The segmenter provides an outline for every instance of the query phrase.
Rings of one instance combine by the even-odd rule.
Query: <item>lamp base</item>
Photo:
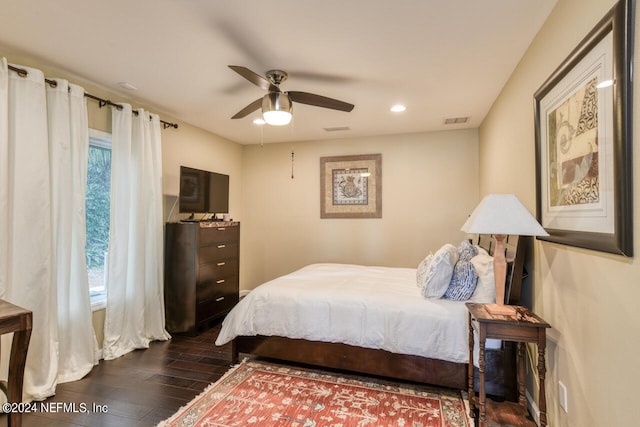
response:
[[[488,304],[484,307],[488,313],[492,315],[496,315],[515,316],[517,312],[515,306],[510,305]]]

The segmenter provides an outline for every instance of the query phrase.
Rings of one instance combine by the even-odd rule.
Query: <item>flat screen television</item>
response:
[[[224,174],[217,173],[183,166],[180,166],[179,213],[200,213],[223,214],[229,212],[229,176]]]

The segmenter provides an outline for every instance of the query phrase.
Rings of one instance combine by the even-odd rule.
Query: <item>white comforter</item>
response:
[[[396,353],[415,355],[461,363],[469,361],[467,312],[464,302],[423,299],[416,283],[416,269],[376,267],[339,264],[312,264],[292,273],[267,282],[250,292],[225,318],[216,345],[222,345],[240,335],[249,336],[259,335],[295,338],[318,341],[339,342],[361,347],[387,350]]]

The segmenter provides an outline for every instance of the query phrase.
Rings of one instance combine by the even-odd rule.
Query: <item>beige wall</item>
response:
[[[429,251],[436,251],[442,243],[458,241],[466,237],[459,229],[478,201],[478,154],[476,129],[444,132],[395,135],[348,139],[245,146],[243,158],[243,204],[241,262],[244,289],[251,289],[267,280],[314,262],[337,262],[392,266],[415,267]],[[382,219],[320,219],[320,157],[382,153]],[[291,179],[291,151],[293,147],[294,151],[294,179]]]
[[[544,242],[535,242],[533,309],[554,327],[548,333],[548,374],[546,379],[549,426],[611,426],[636,425],[635,400],[637,383],[640,378],[640,365],[637,360],[640,349],[640,316],[637,312],[637,302],[640,298],[640,262],[634,259]],[[533,94],[580,41],[614,4],[613,0],[561,0],[523,58],[480,128],[480,193],[499,192],[515,192],[531,211],[535,213],[535,148],[533,116]],[[640,175],[636,173],[633,179],[635,204],[633,217],[637,230],[640,223]],[[568,414],[558,405],[558,380],[568,388]],[[633,170],[640,170],[640,150],[634,150]],[[640,105],[635,101],[634,123],[639,123]],[[637,254],[640,250],[640,239],[635,231],[634,245]],[[639,136],[638,127],[634,125],[634,134]],[[638,88],[633,100],[638,100]],[[637,37],[634,45],[640,47]]]

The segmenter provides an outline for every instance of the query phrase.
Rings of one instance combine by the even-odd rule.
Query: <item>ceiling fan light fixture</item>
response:
[[[266,123],[271,125],[280,126],[286,125],[290,123],[292,117],[291,110],[291,101],[286,93],[278,92],[271,92],[263,97],[262,104],[262,109],[263,117]]]

